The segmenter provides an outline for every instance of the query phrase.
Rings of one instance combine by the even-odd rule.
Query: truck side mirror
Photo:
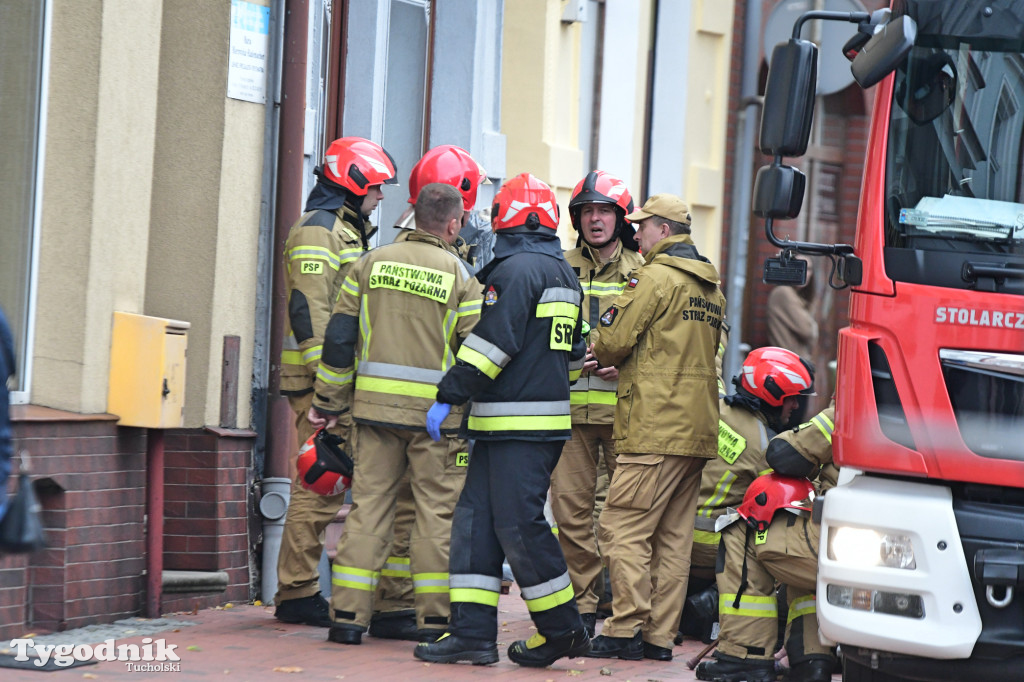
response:
[[[806,182],[805,174],[793,167],[774,163],[758,170],[755,180],[752,211],[761,218],[790,219],[797,217],[801,208]]]
[[[903,15],[886,24],[860,49],[851,66],[852,74],[859,85],[866,89],[876,84],[901,64],[915,43],[917,31],[916,22],[909,16]]]
[[[811,41],[791,39],[787,42],[777,44],[773,50],[766,86],[760,133],[760,149],[764,154],[774,156],[801,156],[806,152],[812,119],[817,78],[817,48]]]

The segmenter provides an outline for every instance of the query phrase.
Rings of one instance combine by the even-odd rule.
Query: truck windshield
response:
[[[888,274],[897,280],[1018,293],[1024,289],[1024,80],[1024,57],[1020,40],[1008,51],[999,51],[989,40],[984,49],[944,37],[932,46],[922,36],[895,77],[888,141],[885,218]],[[1006,270],[1006,277],[963,277],[964,262],[984,263],[990,275],[993,268]],[[934,260],[920,252],[957,254],[958,258]],[[958,272],[928,273],[933,267],[955,268]],[[918,267],[927,260],[930,267]]]

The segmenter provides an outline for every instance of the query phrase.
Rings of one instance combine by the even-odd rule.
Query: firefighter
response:
[[[375,609],[368,632],[373,637],[418,640],[419,634],[414,607],[414,595],[408,560],[409,535],[415,514],[411,491],[406,480],[400,489],[396,511],[396,530],[390,555],[382,571],[374,599]],[[464,211],[463,226],[454,244],[460,256],[466,261],[472,275],[476,270],[471,263],[475,257],[479,262],[480,244],[467,244],[462,236],[466,232],[472,209],[476,204],[478,186],[487,180],[483,168],[462,148],[452,145],[440,145],[429,150],[413,167],[409,176],[409,206],[398,219],[394,228],[412,231],[416,226],[414,211],[416,200],[421,189],[428,184],[438,182],[451,185],[457,189],[462,197]],[[490,249],[488,241],[486,252]]]
[[[733,381],[737,392],[721,398],[717,457],[709,460],[703,470],[695,520],[687,601],[680,627],[697,627],[693,633],[710,642],[710,625],[717,617],[717,588],[715,582],[715,567],[720,535],[715,529],[715,523],[728,509],[739,506],[748,487],[758,476],[770,472],[764,454],[770,439],[790,426],[790,418],[799,406],[799,396],[813,395],[813,374],[808,363],[790,350],[765,346],[749,353]],[[687,618],[687,606],[699,607],[704,618]]]
[[[414,206],[420,188],[432,182],[439,182],[452,185],[458,189],[463,198],[464,211],[463,226],[454,245],[474,275],[492,258],[494,237],[490,225],[489,209],[475,210],[479,185],[489,182],[483,169],[466,150],[454,145],[439,145],[426,152],[413,168],[409,178],[410,195],[408,202]],[[394,227],[400,229],[412,229],[416,226],[412,205],[399,218]]]
[[[435,443],[422,428],[425,415],[434,398],[436,382],[454,362],[454,354],[479,317],[481,301],[478,281],[472,278],[451,245],[461,226],[462,198],[452,186],[435,183],[422,188],[416,204],[417,230],[403,232],[394,243],[375,249],[359,260],[346,277],[327,329],[309,420],[314,426],[331,425],[347,410],[349,393],[352,403],[354,468],[352,495],[353,502],[332,568],[332,609],[334,621],[327,640],[345,644],[359,644],[370,620],[374,592],[389,547],[399,485],[408,470],[415,504],[415,519],[410,542],[410,563],[420,639],[435,639],[448,624],[448,549],[452,512],[464,480],[468,456],[465,443],[454,435],[461,415],[456,410],[442,426],[449,435]]]
[[[459,350],[456,363],[438,385],[437,403],[428,414],[428,428],[436,430],[436,422],[452,407],[473,400],[465,430],[475,440],[466,484],[455,511],[450,564],[452,622],[446,634],[434,644],[420,644],[414,656],[429,662],[489,664],[497,661],[497,607],[500,593],[503,561],[506,557],[538,631],[528,640],[515,641],[508,649],[509,659],[523,666],[545,667],[561,657],[583,655],[591,644],[575,603],[572,585],[562,552],[543,513],[551,475],[565,442],[571,435],[570,382],[579,377],[585,353],[579,304],[583,297],[576,276],[564,259],[557,234],[558,210],[555,195],[546,184],[525,172],[509,180],[497,194],[492,212],[496,236],[494,260],[478,275],[484,286],[484,307],[479,324]]]
[[[285,277],[288,309],[281,362],[280,386],[295,414],[299,448],[315,431],[307,419],[326,326],[344,280],[352,264],[369,248],[369,239],[376,229],[368,219],[382,197],[381,185],[396,183],[396,170],[391,156],[378,144],[356,136],[333,140],[326,152],[324,165],[313,170],[318,180],[309,194],[303,214],[291,229],[284,248]],[[278,560],[278,584],[275,615],[280,621],[330,627],[331,620],[327,601],[321,596],[317,569],[323,550],[325,529],[343,506],[345,495],[320,496],[293,482]],[[346,415],[333,430],[336,434],[348,440],[351,418]]]
[[[646,264],[629,278],[623,294],[602,314],[594,353],[601,366],[619,366],[618,395],[613,433],[617,463],[600,523],[602,549],[609,564],[613,598],[613,613],[594,642],[591,657],[669,660],[686,593],[692,538],[692,524],[679,522],[695,515],[701,471],[707,459],[717,456],[719,418],[716,363],[725,305],[716,268],[698,253],[690,236],[691,218],[686,203],[671,194],[651,196],[641,210],[626,216],[634,224]]]
[[[831,437],[834,427],[834,404],[795,429],[779,435],[770,442],[765,457],[775,473],[758,478],[749,488],[738,513],[747,523],[734,523],[724,528],[716,576],[720,593],[720,621],[719,644],[714,660],[701,663],[696,669],[697,679],[718,682],[765,682],[776,679],[773,651],[778,636],[775,582],[785,584],[788,601],[788,629],[785,646],[791,667],[785,679],[791,682],[825,682],[831,680],[835,659],[831,650],[819,642],[816,612],[816,583],[820,526],[811,520],[805,499],[813,489],[807,477],[817,477],[819,495],[834,486],[839,472],[832,463]],[[803,511],[799,515],[776,512],[782,509],[790,512],[794,506]]]
[[[581,377],[571,388],[572,438],[565,445],[551,479],[551,510],[558,527],[558,539],[566,560],[579,610],[590,635],[594,635],[599,597],[603,597],[602,561],[596,539],[594,516],[597,497],[598,466],[602,459],[609,476],[614,472],[615,458],[612,448],[612,427],[618,371],[615,367],[599,367],[591,352],[598,333],[592,331]],[[564,256],[578,276],[583,292],[582,314],[592,330],[596,329],[600,315],[623,290],[631,273],[643,263],[631,228],[624,218],[634,210],[629,191],[620,179],[603,171],[592,171],[575,186],[569,207],[572,225],[578,232],[577,248],[567,251]]]

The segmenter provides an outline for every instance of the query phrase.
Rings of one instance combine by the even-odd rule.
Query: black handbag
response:
[[[45,547],[44,529],[40,515],[41,508],[34,490],[30,475],[22,470],[18,475],[17,489],[8,501],[8,507],[0,523],[0,553],[17,554],[28,553]]]

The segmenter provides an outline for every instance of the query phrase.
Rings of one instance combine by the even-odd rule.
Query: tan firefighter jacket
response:
[[[834,428],[834,399],[829,406],[796,428],[776,436],[769,451],[770,455],[769,462],[779,474],[805,476],[815,480],[815,486],[819,495],[836,485],[838,474],[838,467],[833,463],[832,436]],[[795,460],[797,456],[801,457],[808,465]],[[810,465],[810,473],[805,467]]]
[[[280,381],[281,392],[294,395],[307,393],[312,389],[321,355],[324,333],[345,277],[351,266],[364,252],[362,240],[357,226],[363,222],[365,234],[372,234],[373,227],[353,210],[346,206],[334,211],[321,209],[305,212],[291,229],[284,248],[285,278],[288,304]]]
[[[588,344],[594,342],[599,335],[598,326],[600,316],[623,291],[631,273],[643,264],[643,258],[634,251],[622,248],[621,241],[617,241],[615,250],[611,258],[602,265],[595,250],[586,243],[565,253],[565,259],[577,274],[584,296],[581,308],[582,314],[592,329]],[[617,381],[607,381],[594,374],[586,374],[572,385],[570,397],[572,423],[577,424],[609,424],[613,422],[616,400]]]
[[[620,367],[613,434],[616,453],[683,455],[710,458],[717,456],[719,411],[716,360],[725,305],[716,268],[698,253],[689,235],[675,235],[662,240],[645,256],[645,265],[632,275],[624,291],[602,315],[594,352],[600,364]]]
[[[715,520],[726,512],[728,507],[737,508],[742,501],[747,488],[755,478],[770,471],[765,458],[765,450],[772,434],[761,415],[741,406],[731,406],[720,400],[720,417],[718,429],[718,455],[708,461],[703,469],[695,523],[695,542],[715,543],[719,534],[715,532]]]
[[[425,415],[436,397],[436,385],[455,361],[456,352],[479,318],[482,302],[481,285],[470,274],[453,247],[439,238],[420,229],[400,233],[395,242],[370,251],[354,265],[345,280],[325,337],[324,351],[318,371],[313,404],[319,410],[334,415],[343,410],[351,391],[353,417],[359,422],[425,429]],[[442,429],[454,432],[460,424],[462,411],[456,407],[442,425]]]

